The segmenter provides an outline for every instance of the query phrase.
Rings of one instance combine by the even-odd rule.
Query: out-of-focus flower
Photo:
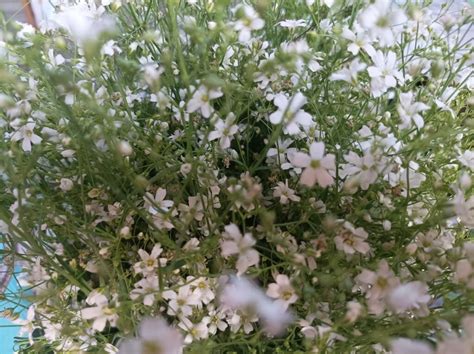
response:
[[[398,286],[390,292],[388,297],[388,301],[392,308],[397,312],[404,312],[408,310],[415,309],[420,309],[428,303],[431,299],[431,297],[428,293],[428,286],[420,281],[413,281]]]
[[[312,116],[300,108],[305,105],[307,101],[306,97],[302,94],[298,92],[292,98],[288,99],[284,94],[280,93],[276,95],[273,101],[278,108],[278,110],[269,115],[270,123],[277,125],[278,124],[283,124],[284,131],[290,135],[294,135],[300,132],[300,126],[306,127],[310,126],[312,122]]]
[[[334,239],[337,249],[342,251],[349,255],[351,255],[357,252],[364,254],[367,254],[370,250],[369,244],[365,241],[368,237],[368,233],[361,227],[355,228],[350,222],[344,222],[343,227],[339,234]]]
[[[376,0],[375,2],[368,6],[365,10],[361,12],[358,19],[363,28],[367,30],[367,31],[374,40],[378,40],[378,43],[382,46],[390,46],[394,44],[397,34],[402,30],[402,26],[407,20],[405,13],[395,5],[395,3],[389,0]]]
[[[433,348],[428,343],[423,341],[404,338],[399,338],[392,340],[390,344],[391,350],[393,354],[434,354]]]
[[[253,265],[257,265],[259,261],[259,253],[252,248],[256,242],[250,233],[243,235],[235,224],[230,224],[225,227],[225,232],[223,235],[224,240],[221,243],[221,253],[223,257],[228,257],[232,255],[238,255],[238,258],[236,266],[239,275],[244,274],[249,267]]]
[[[238,277],[232,276],[224,286],[219,297],[222,306],[233,310],[240,309],[246,309],[250,308],[254,309],[261,320],[265,331],[272,335],[276,335],[281,334],[292,321],[292,315],[279,303],[273,301],[264,294],[263,291],[249,280],[243,277]]]
[[[463,165],[471,169],[472,170],[474,170],[474,150],[466,150],[458,159]]]
[[[351,84],[356,84],[358,81],[358,73],[366,69],[367,65],[364,63],[362,63],[356,58],[347,66],[338,71],[334,72],[329,79],[333,81],[345,81]]]
[[[282,27],[292,29],[299,27],[303,27],[307,26],[307,24],[305,20],[299,19],[297,20],[288,20],[280,21],[278,24]]]
[[[248,42],[251,38],[251,32],[254,30],[258,30],[263,28],[265,23],[258,15],[256,11],[250,6],[246,5],[241,5],[236,12],[240,14],[240,18],[236,21],[234,25],[234,29],[239,33],[239,40],[242,44]]]
[[[119,350],[119,354],[155,354],[159,353],[168,354],[181,354],[183,350],[183,339],[180,333],[175,328],[169,327],[165,320],[158,318],[146,318],[141,323],[138,332],[139,337],[125,340],[120,344]]]
[[[104,15],[103,16],[92,8],[83,3],[66,7],[63,11],[57,13],[51,18],[51,22],[57,26],[66,29],[77,42],[84,44],[90,41],[96,40],[100,37],[102,33],[111,32],[115,29],[115,22],[112,17]]]

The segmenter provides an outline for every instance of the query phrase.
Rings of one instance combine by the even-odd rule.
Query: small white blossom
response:
[[[331,154],[325,154],[325,145],[321,142],[313,142],[310,147],[310,155],[301,152],[297,152],[290,157],[290,160],[293,165],[300,168],[304,168],[299,182],[309,187],[313,186],[317,183],[324,188],[334,184],[334,179],[331,174],[335,171],[335,155]]]
[[[281,182],[278,182],[276,187],[274,187],[273,197],[280,198],[280,203],[284,205],[289,203],[289,201],[299,202],[301,198],[300,197],[296,195],[295,191],[288,186],[288,180],[285,180],[285,183]]]
[[[233,136],[238,132],[238,126],[234,124],[235,116],[232,112],[226,118],[225,123],[222,119],[218,119],[214,125],[215,129],[214,131],[210,132],[208,139],[211,141],[219,139],[219,144],[222,149],[226,149],[230,147]]]
[[[271,297],[277,299],[282,305],[286,309],[289,305],[294,303],[298,298],[293,287],[292,286],[288,276],[282,274],[278,274],[275,278],[275,283],[269,284],[266,294]]]
[[[182,316],[187,317],[191,315],[193,311],[193,307],[200,304],[199,296],[191,290],[190,285],[184,285],[179,288],[178,293],[172,290],[168,290],[164,291],[162,295],[164,299],[169,300],[167,313],[172,316]]]
[[[299,19],[297,20],[288,20],[280,21],[278,24],[282,27],[292,29],[299,27],[303,27],[307,26],[307,24],[305,20]]]
[[[298,134],[301,131],[299,126],[306,127],[312,125],[312,119],[311,115],[300,108],[306,104],[307,100],[305,96],[299,92],[289,99],[282,93],[277,94],[274,99],[274,103],[278,108],[278,110],[269,116],[270,122],[275,125],[279,124],[283,124],[285,133],[292,135]]]
[[[426,110],[430,107],[421,102],[416,102],[414,96],[413,92],[408,92],[406,93],[401,93],[399,99],[400,97],[400,101],[397,106],[397,110],[399,114],[400,118],[402,122],[399,128],[403,129],[410,128],[413,122],[419,130],[424,127],[424,121],[419,112]]]
[[[234,25],[234,29],[239,33],[239,40],[242,44],[248,42],[251,38],[251,32],[254,30],[258,30],[263,28],[265,23],[258,15],[256,11],[251,7],[247,5],[243,5],[238,8],[237,11],[240,12],[242,17],[237,20]]]
[[[26,153],[31,151],[32,144],[40,144],[43,139],[34,133],[35,123],[31,122],[20,127],[13,133],[11,137],[11,141],[18,141],[22,140],[22,148]]]
[[[380,97],[390,88],[396,87],[397,81],[402,82],[404,81],[403,74],[397,69],[397,58],[394,52],[390,51],[386,54],[379,50],[375,51],[372,47],[372,50],[368,51],[374,65],[367,68],[368,73],[371,78],[371,92],[374,97]]]
[[[245,273],[248,268],[253,265],[258,265],[259,261],[259,253],[252,247],[257,243],[249,232],[243,235],[235,224],[230,224],[225,227],[225,232],[223,235],[223,239],[221,242],[221,255],[226,258],[232,255],[238,255],[236,266],[239,275]]]
[[[156,244],[153,248],[151,254],[142,249],[138,249],[138,253],[141,259],[142,260],[138,262],[133,266],[135,273],[141,273],[145,276],[154,274],[159,265],[158,257],[163,251],[160,244]]]
[[[217,98],[218,98],[224,95],[220,89],[210,89],[203,85],[201,85],[194,93],[192,98],[190,100],[187,105],[187,109],[188,113],[192,113],[199,110],[204,118],[209,118],[214,111],[213,107],[210,105],[210,101]]]

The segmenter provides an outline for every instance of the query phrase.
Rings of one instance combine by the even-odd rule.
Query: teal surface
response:
[[[14,354],[14,337],[19,335],[19,326],[12,323],[8,320],[4,318],[0,317],[0,354]],[[5,295],[10,298],[15,294],[18,293],[18,285],[16,279],[12,278],[5,292]],[[15,306],[7,301],[0,301],[0,312],[6,309]],[[0,249],[4,248],[0,242]],[[16,310],[18,311],[18,307]],[[22,315],[24,316],[24,312]]]

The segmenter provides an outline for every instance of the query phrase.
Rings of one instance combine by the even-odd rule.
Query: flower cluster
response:
[[[35,28],[9,22],[0,34],[0,183],[0,239],[5,248],[1,256],[23,268],[20,277],[31,304],[25,319],[13,307],[9,314],[29,337],[18,343],[23,352],[191,353],[200,352],[322,352],[464,353],[472,350],[474,283],[473,89],[472,7],[434,9],[413,1],[399,5],[388,0],[245,1],[233,6],[227,1],[79,1],[73,5],[57,0],[55,14]]]

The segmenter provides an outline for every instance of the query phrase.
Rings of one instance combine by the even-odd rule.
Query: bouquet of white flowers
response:
[[[432,8],[419,1],[395,4],[388,0],[316,0],[274,1],[186,0],[86,1],[54,3],[55,13],[40,23],[38,28],[6,22],[0,36],[0,187],[0,241],[5,246],[2,254],[21,268],[22,292],[31,305],[26,316],[20,314],[18,295],[4,294],[3,301],[10,301],[9,314],[29,337],[18,340],[17,349],[22,353],[294,353],[470,353],[474,345],[474,189],[471,178],[474,167],[473,7],[468,6]]]

